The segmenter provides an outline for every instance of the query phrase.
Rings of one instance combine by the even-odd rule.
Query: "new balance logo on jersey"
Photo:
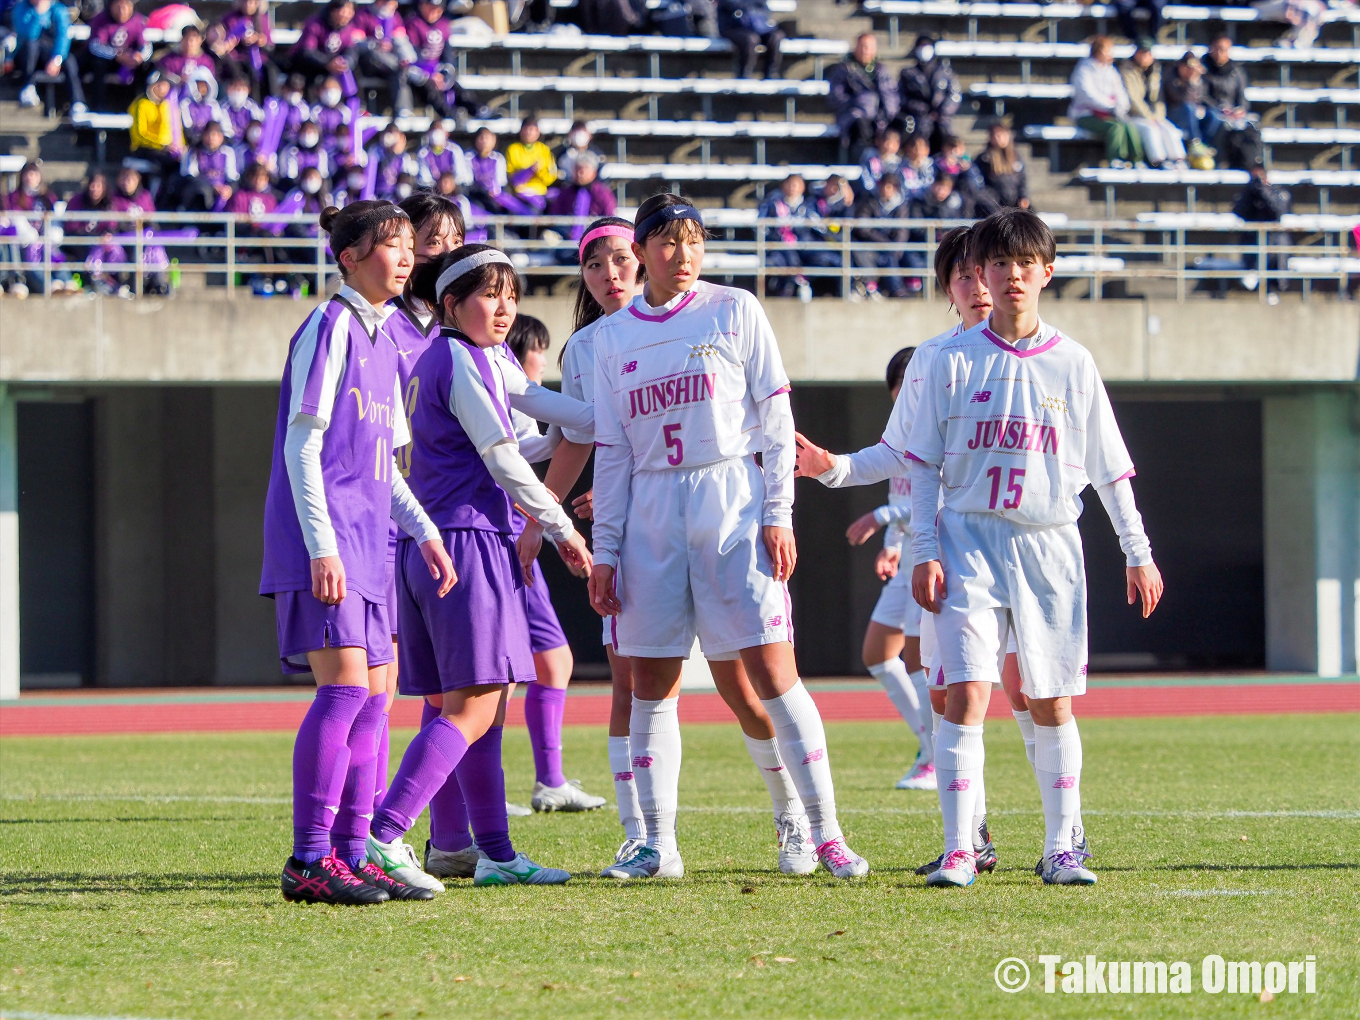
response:
[[[960,792],[969,790],[971,779],[963,778],[957,778],[952,780],[946,789],[949,791],[956,791]]]
[[[637,361],[632,361],[625,364],[622,369],[620,375],[629,374],[636,371],[637,367]]]
[[[1074,788],[1076,784],[1076,780],[1075,776],[1060,776],[1053,784],[1052,789],[1070,789]]]
[[[1050,453],[1058,453],[1058,431],[1055,426],[1034,424],[1026,421],[1000,419],[977,421],[975,436],[965,445],[971,450],[992,448]]]
[[[637,756],[632,759],[632,763],[635,768],[650,768],[655,760],[651,757]]]
[[[970,402],[975,403],[985,403],[990,401],[992,395],[991,391],[985,390],[974,392]]]
[[[713,399],[717,374],[695,373],[652,383],[629,392],[630,419],[647,416],[675,406]]]
[[[810,764],[822,760],[825,756],[825,749],[817,749],[807,753],[803,759],[801,764]]]

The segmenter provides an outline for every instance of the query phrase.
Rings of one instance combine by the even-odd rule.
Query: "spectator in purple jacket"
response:
[[[271,55],[273,44],[270,23],[262,0],[234,0],[232,9],[216,24],[209,29],[207,43],[210,50],[224,65],[223,69],[248,78],[254,83],[258,99],[278,93],[279,71]]]
[[[53,212],[57,204],[57,195],[44,183],[41,163],[30,161],[24,165],[19,174],[19,186],[0,201],[0,207],[7,211],[34,213]],[[21,258],[24,263],[40,266],[44,261],[44,242],[40,241],[20,247]],[[44,294],[44,274],[41,268],[22,271],[27,293]],[[53,291],[64,291],[72,275],[64,267],[53,273]],[[53,261],[64,263],[64,255],[57,251],[52,251]],[[30,222],[42,236],[42,223],[38,220]]]
[[[220,211],[229,200],[239,176],[236,152],[225,143],[225,136],[219,123],[209,122],[204,129],[201,140],[188,150],[181,167],[180,208],[192,212]]]
[[[306,169],[317,168],[323,177],[329,178],[332,173],[332,166],[329,154],[321,143],[321,135],[319,125],[307,121],[302,126],[296,143],[285,147],[280,154],[279,163],[279,176],[282,181],[297,182]]]
[[[222,127],[224,134],[232,131],[231,122],[217,98],[218,88],[215,79],[206,69],[198,68],[191,71],[183,86],[180,101],[181,119],[187,140],[193,142],[199,139],[208,123],[215,122]]]
[[[547,214],[555,216],[572,216],[582,219],[582,223],[572,226],[568,236],[575,242],[583,235],[585,223],[596,218],[615,215],[617,204],[615,196],[609,186],[598,178],[601,161],[598,155],[588,150],[578,154],[572,163],[572,176],[570,180],[559,185],[557,192],[548,205]]]
[[[123,87],[133,86],[151,57],[152,47],[145,35],[147,25],[145,17],[135,11],[132,0],[111,0],[106,9],[95,16],[90,22],[85,66],[92,75],[90,101],[95,110],[108,111],[105,101],[109,77],[113,77]]]
[[[443,5],[429,0],[421,0],[414,11],[408,14],[405,23],[407,36],[415,54],[414,63],[406,70],[414,100],[429,106],[441,117],[450,117],[454,115],[455,98],[452,65],[446,58],[451,32],[451,25]]]
[[[397,0],[376,0],[356,15],[355,22],[364,33],[364,39],[358,44],[357,53],[359,68],[364,74],[385,79],[388,83],[391,108],[395,116],[407,116],[411,113],[412,97],[406,71],[414,63],[416,55],[398,10]]]
[[[243,77],[236,77],[228,80],[225,85],[226,101],[223,107],[223,112],[229,126],[229,134],[236,143],[240,143],[247,129],[252,122],[265,120],[265,114],[261,106],[250,97],[250,81]]]
[[[182,80],[187,81],[201,70],[214,80],[217,75],[216,63],[214,57],[203,49],[203,34],[197,26],[191,24],[183,28],[180,41],[172,51],[162,57],[155,63],[158,69],[174,75]]]
[[[305,23],[298,41],[291,51],[292,69],[303,74],[313,81],[327,75],[334,77],[339,81],[346,96],[357,95],[357,85],[353,73],[356,63],[358,44],[364,40],[363,28],[355,22],[355,8],[352,0],[329,0],[323,11]]]

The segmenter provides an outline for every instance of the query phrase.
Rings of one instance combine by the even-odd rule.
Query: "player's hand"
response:
[[[1136,597],[1141,597],[1143,619],[1148,618],[1158,605],[1164,592],[1164,583],[1158,568],[1153,564],[1147,566],[1126,568],[1127,600],[1129,605],[1134,605]]]
[[[816,477],[830,470],[834,465],[834,456],[826,450],[813,443],[800,433],[795,432],[795,440],[797,447],[795,477]]]
[[[577,498],[572,503],[572,510],[579,519],[593,521],[593,488]]]
[[[557,542],[557,550],[568,567],[575,572],[579,570],[588,572],[592,569],[593,563],[592,557],[583,537],[577,532],[573,531],[570,537],[564,541]]]
[[[762,531],[766,548],[772,563],[774,579],[781,582],[788,581],[794,570],[797,560],[796,543],[792,529],[779,526],[763,526]]]
[[[339,556],[326,556],[310,560],[312,587],[312,595],[326,605],[338,605],[346,597],[346,580],[344,567]]]
[[[878,577],[882,580],[886,581],[896,576],[899,568],[901,554],[899,549],[884,548],[878,553],[875,564],[875,569]]]
[[[516,541],[516,550],[526,585],[532,587],[532,566],[539,554],[543,540],[543,530],[541,524],[530,518],[526,523],[524,530]]]
[[[851,545],[858,546],[863,544],[878,531],[880,526],[875,517],[874,513],[870,512],[861,516],[852,523],[846,531],[846,537]]]
[[[931,560],[916,565],[913,570],[912,583],[912,593],[915,600],[926,611],[937,614],[941,611],[942,601],[947,595],[944,571],[940,560]]]
[[[614,590],[615,571],[613,567],[602,564],[595,564],[591,571],[588,584],[588,592],[592,608],[603,617],[618,615],[621,611],[621,604]]]
[[[438,597],[443,598],[457,582],[457,576],[449,554],[442,540],[431,540],[420,545],[420,551],[433,578],[441,582],[437,592]]]
[[[565,566],[572,575],[579,578],[588,578],[590,571],[591,563],[580,564],[568,561],[566,554],[563,553],[561,547],[554,543],[551,543],[558,554],[563,560]]]

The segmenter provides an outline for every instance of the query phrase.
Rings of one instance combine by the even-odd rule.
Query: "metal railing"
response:
[[[323,295],[337,274],[323,234],[317,238],[314,217],[286,215],[248,217],[207,213],[114,214],[105,212],[25,213],[0,213],[0,280],[25,279],[31,291],[51,296],[79,273],[85,289],[128,296],[173,292],[193,283],[234,296],[239,293]],[[1360,276],[1360,258],[1350,250],[1350,230],[1360,222],[1330,216],[1325,226],[1261,224],[1171,226],[1130,221],[1071,222],[1054,227],[1059,253],[1055,277],[1089,283],[1082,295],[1067,287],[1068,295],[1100,300],[1109,284],[1173,283],[1178,301],[1205,284],[1221,291],[1234,284],[1257,292],[1262,300],[1283,284],[1298,284],[1307,298],[1316,285],[1345,294],[1352,276]],[[936,286],[930,265],[938,235],[965,221],[844,219],[817,222],[749,219],[730,212],[712,219],[703,275],[747,284],[762,297],[796,280],[847,299],[856,293],[856,284],[875,281],[892,291],[906,290],[932,299]],[[579,273],[571,230],[585,221],[571,217],[509,216],[475,220],[468,236],[481,237],[508,252],[530,284],[548,285]],[[865,241],[868,230],[891,240]]]

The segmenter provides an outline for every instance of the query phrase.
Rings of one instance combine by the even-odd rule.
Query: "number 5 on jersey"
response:
[[[663,433],[666,446],[669,452],[667,458],[668,463],[673,466],[679,466],[683,461],[684,455],[683,444],[678,434],[683,426],[679,423],[663,425]]]
[[[1009,469],[1007,480],[1007,497],[1002,503],[1002,509],[1014,510],[1019,507],[1023,493],[1023,482],[1026,469],[1016,468]],[[989,509],[996,509],[1000,488],[1002,467],[996,466],[987,470],[986,475],[991,481]]]

